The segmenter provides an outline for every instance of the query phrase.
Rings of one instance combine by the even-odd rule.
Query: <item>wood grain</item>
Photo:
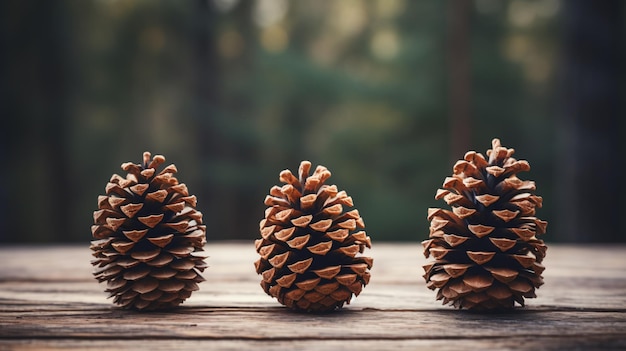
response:
[[[117,350],[124,349],[247,349],[254,348],[278,350],[309,349],[457,349],[461,348],[534,349],[592,348],[617,349],[626,347],[626,245],[592,246],[550,245],[545,264],[545,285],[538,290],[538,298],[527,300],[527,306],[507,313],[483,314],[459,311],[435,301],[434,292],[425,288],[421,265],[425,263],[419,243],[378,244],[368,253],[375,259],[371,282],[352,303],[339,312],[325,315],[309,315],[289,312],[261,290],[252,262],[258,257],[251,243],[220,243],[207,244],[209,267],[204,275],[207,280],[181,307],[171,311],[144,313],[122,310],[113,306],[91,274],[90,253],[87,246],[0,247],[0,349],[32,350],[53,349]]]

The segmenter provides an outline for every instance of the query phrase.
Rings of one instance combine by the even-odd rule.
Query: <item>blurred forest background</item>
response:
[[[258,238],[258,222],[264,214],[263,199],[283,168],[295,171],[303,158],[331,169],[331,182],[352,196],[374,241],[419,241],[428,237],[427,207],[446,205],[432,197],[454,165],[469,149],[485,153],[494,137],[516,150],[515,158],[529,160],[532,170],[519,176],[536,181],[544,203],[537,216],[549,221],[547,241],[574,242],[626,242],[624,187],[619,182],[624,154],[626,92],[624,62],[626,5],[622,0],[445,0],[301,0],[199,0],[191,1],[140,0],[0,1],[0,115],[2,119],[2,157],[0,179],[0,242],[88,242],[91,238],[92,213],[110,175],[121,172],[121,162],[140,163],[143,150],[163,155],[179,169],[178,177],[199,199],[198,207],[204,214],[209,241]]]

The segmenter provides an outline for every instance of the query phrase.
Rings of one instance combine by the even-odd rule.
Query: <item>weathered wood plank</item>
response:
[[[371,284],[341,312],[325,315],[311,315],[291,313],[262,291],[252,263],[258,257],[251,243],[209,243],[206,248],[211,256],[208,260],[210,267],[205,273],[207,280],[180,308],[167,312],[141,313],[116,309],[106,297],[103,287],[91,277],[90,252],[86,246],[22,247],[0,247],[0,349],[155,349],[192,348],[247,349],[251,347],[276,350],[290,349],[455,349],[461,348],[544,349],[583,348],[619,349],[626,345],[626,246],[583,246],[551,245],[546,260],[545,285],[538,290],[539,298],[527,300],[528,307],[503,314],[478,314],[455,310],[434,300],[434,293],[424,287],[421,264],[426,263],[418,243],[376,245],[368,254],[375,259]]]
[[[0,340],[0,350],[40,351],[45,350],[93,350],[104,351],[137,350],[165,351],[178,350],[222,350],[226,351],[257,350],[287,351],[300,350],[316,350],[320,351],[355,350],[367,351],[374,350],[392,350],[396,351],[413,350],[436,350],[440,351],[453,350],[564,350],[601,350],[605,351],[626,349],[626,339],[618,336],[600,336],[596,337],[578,336],[565,338],[559,337],[511,337],[504,335],[500,337],[485,339],[442,339],[434,337],[429,339],[415,339],[395,340],[391,339],[377,340],[327,340],[311,339],[301,340],[294,338],[286,340],[196,339],[143,339],[121,340],[99,339],[34,339]]]
[[[104,293],[104,285],[98,283],[91,277],[90,253],[87,247],[26,247],[0,248],[0,299],[18,299],[38,305],[68,302],[94,303],[111,306]],[[612,309],[626,309],[626,246],[593,246],[588,248],[575,246],[551,245],[546,259],[545,284],[537,292],[539,298],[526,300],[529,307]],[[348,308],[409,309],[448,309],[434,299],[435,293],[425,288],[421,265],[426,262],[417,243],[402,244],[378,244],[370,251],[375,260],[370,283]],[[278,304],[263,292],[259,286],[260,278],[254,271],[252,262],[258,257],[253,248],[246,243],[210,243],[206,249],[210,255],[208,262],[210,266],[204,275],[208,280],[200,285],[201,289],[185,302],[185,306],[220,306],[271,307]],[[0,311],[10,307],[0,303]]]
[[[293,338],[316,339],[427,339],[436,336],[440,338],[491,338],[504,336],[517,337],[548,336],[554,337],[581,336],[623,335],[626,330],[626,312],[522,310],[504,314],[476,314],[452,310],[430,311],[349,310],[327,315],[309,315],[293,313],[279,307],[262,309],[246,308],[181,308],[171,312],[143,313],[106,309],[96,309],[92,311],[76,311],[69,308],[65,310],[28,312],[3,312],[1,335],[16,338],[51,338],[55,337],[124,339],[141,338],[260,339],[284,339]]]

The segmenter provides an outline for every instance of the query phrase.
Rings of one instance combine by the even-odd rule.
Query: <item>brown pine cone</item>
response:
[[[127,172],[126,178],[114,174],[105,188],[106,195],[98,196],[98,209],[94,213],[94,224],[91,229],[94,239],[90,247],[95,258],[92,263],[96,268],[94,274],[99,282],[107,281],[107,291],[116,304],[128,309],[147,310],[164,309],[177,306],[190,296],[193,291],[198,290],[198,283],[204,280],[200,274],[206,267],[203,255],[206,228],[202,223],[202,214],[196,210],[196,197],[189,194],[186,185],[178,182],[174,175],[178,170],[172,164],[157,172],[158,167],[166,160],[162,155],[156,155],[151,161],[149,152],[144,152],[142,164],[125,163],[120,167]]]
[[[465,158],[454,165],[452,176],[445,179],[442,189],[438,190],[435,198],[444,200],[452,209],[431,208],[427,211],[430,224],[430,238],[422,242],[426,258],[432,255],[435,260],[424,266],[427,287],[433,290],[438,289],[437,298],[445,304],[451,303],[455,307],[476,310],[497,310],[513,308],[516,302],[523,306],[525,298],[536,298],[535,289],[543,284],[542,274],[544,267],[541,263],[545,256],[546,246],[537,236],[545,233],[547,223],[535,217],[535,209],[542,206],[542,198],[534,194],[536,189],[534,181],[524,181],[517,177],[517,173],[530,170],[529,162],[511,157],[515,150],[502,147],[498,139],[493,139],[491,149],[487,151],[488,161],[479,153],[472,151],[466,153]]]
[[[298,179],[288,170],[281,171],[279,180],[286,185],[272,187],[264,202],[267,207],[264,218],[260,223],[261,238],[255,241],[256,249],[261,257],[255,264],[256,272],[262,275],[261,285],[265,292],[293,310],[307,312],[327,312],[341,308],[345,303],[349,303],[353,295],[358,296],[362,289],[371,280],[369,271],[373,263],[372,258],[361,256],[365,248],[371,248],[371,241],[364,230],[364,223],[357,209],[346,210],[353,207],[352,197],[347,196],[346,191],[338,191],[336,186],[324,184],[331,174],[324,166],[318,166],[313,174],[309,175],[311,163],[304,160],[300,165]]]

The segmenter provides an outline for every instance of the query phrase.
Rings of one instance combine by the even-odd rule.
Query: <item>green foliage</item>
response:
[[[438,1],[211,1],[161,1],[55,1],[69,29],[56,45],[65,40],[71,80],[60,92],[68,108],[54,119],[67,132],[62,140],[51,138],[63,148],[57,156],[67,163],[69,179],[62,191],[68,201],[38,206],[37,211],[68,219],[65,226],[52,228],[47,236],[18,224],[9,226],[14,234],[1,236],[0,241],[86,241],[97,195],[122,162],[132,161],[144,150],[163,155],[181,171],[178,176],[199,198],[198,209],[204,213],[208,240],[257,238],[259,221],[263,216],[263,199],[283,168],[294,170],[303,158],[330,168],[333,183],[353,197],[373,240],[421,240],[428,236],[426,209],[437,204],[432,197],[460,155],[450,155],[450,127],[446,51],[446,3]],[[519,157],[530,160],[534,169],[528,176],[538,182],[541,196],[552,198],[554,135],[554,80],[558,58],[554,48],[558,42],[559,2],[476,1],[471,13],[472,127],[469,149],[485,152],[493,137],[500,137],[505,145],[518,149]],[[46,183],[20,177],[20,170],[11,170],[8,181],[26,193],[10,193],[7,198],[37,199]],[[21,105],[11,109],[13,127],[23,131],[21,115],[33,115]],[[19,222],[28,222],[33,215],[23,202],[12,213]],[[29,65],[15,56],[6,64],[27,73]],[[19,11],[21,21],[35,21],[36,8]],[[42,146],[20,157],[35,163]],[[550,220],[552,201],[547,200],[541,216]],[[17,146],[40,143],[27,135]],[[41,112],[32,121],[40,122],[52,116]],[[534,18],[518,18],[513,9]],[[27,42],[34,39],[24,35],[14,40]]]

